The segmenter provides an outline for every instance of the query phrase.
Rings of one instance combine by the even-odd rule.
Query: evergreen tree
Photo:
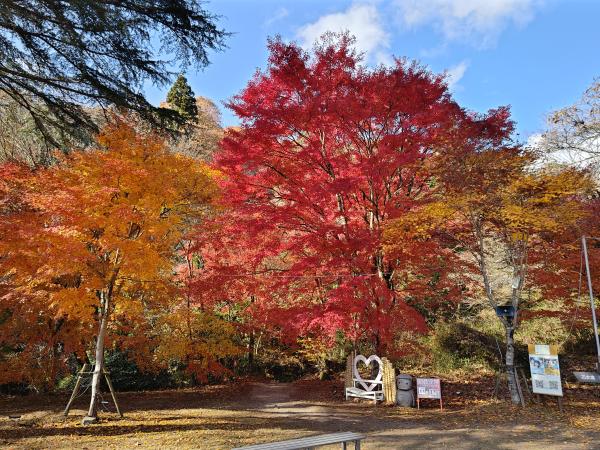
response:
[[[186,78],[183,74],[180,74],[175,82],[167,94],[167,101],[185,120],[187,122],[191,121],[196,122],[198,115],[198,110],[194,93],[191,88]]]
[[[125,1],[103,0],[2,0],[0,6],[0,94],[6,96],[29,113],[34,123],[51,147],[60,147],[53,129],[58,128],[61,133],[98,132],[98,126],[90,115],[90,107],[106,108],[112,105],[136,112],[143,118],[158,126],[169,121],[164,119],[173,117],[173,111],[155,107],[148,102],[141,89],[146,81],[162,87],[173,80],[169,67],[207,66],[209,51],[223,49],[226,33],[217,26],[217,17],[204,9],[202,0],[131,0]],[[151,38],[161,45],[151,45]]]

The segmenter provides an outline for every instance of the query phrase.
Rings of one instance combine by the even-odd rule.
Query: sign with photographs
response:
[[[558,356],[558,348],[554,345],[550,345],[528,344],[532,386],[533,393],[557,396],[563,396],[560,374],[560,370]]]

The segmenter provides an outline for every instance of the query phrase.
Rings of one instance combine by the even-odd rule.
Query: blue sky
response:
[[[544,129],[545,115],[552,110],[574,103],[595,78],[600,76],[600,54],[597,47],[600,42],[600,1],[590,0],[375,0],[371,1],[311,0],[215,0],[205,4],[205,8],[221,16],[220,25],[234,34],[227,40],[228,50],[211,55],[212,64],[200,72],[190,71],[186,74],[195,93],[213,99],[222,109],[224,125],[237,124],[236,117],[221,104],[241,90],[257,69],[265,67],[267,59],[266,38],[278,34],[287,40],[294,40],[307,47],[325,30],[338,31],[346,28],[357,37],[357,47],[366,54],[369,65],[390,61],[391,55],[415,58],[435,72],[448,71],[453,96],[465,107],[480,112],[501,105],[510,105],[517,125],[518,138],[522,141]],[[149,99],[157,105],[166,95],[166,89],[158,89],[150,86],[145,89]]]

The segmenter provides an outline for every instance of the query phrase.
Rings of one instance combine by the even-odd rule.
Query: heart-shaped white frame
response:
[[[382,380],[383,370],[382,362],[380,358],[376,355],[372,355],[367,358],[362,355],[358,355],[354,358],[353,365],[353,373],[354,377],[359,384],[363,386],[364,390],[371,391],[377,387],[380,383],[372,383],[375,382],[379,382]],[[367,368],[370,366],[372,362],[377,362],[379,367],[377,376],[372,380],[364,380],[361,376],[357,368],[357,362],[363,362]]]

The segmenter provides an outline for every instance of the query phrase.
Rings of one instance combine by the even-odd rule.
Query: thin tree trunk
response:
[[[518,310],[520,293],[523,285],[523,279],[520,277],[518,286],[513,287],[511,299],[515,311],[515,315],[511,320],[500,317],[501,322],[504,326],[506,335],[506,344],[505,363],[507,372],[509,392],[513,403],[517,404],[521,404],[521,395],[518,388],[516,370],[514,364],[514,358],[515,354],[514,345],[514,334],[517,323],[517,314]],[[486,251],[483,231],[480,221],[474,221],[473,226],[478,243],[478,250],[473,254],[478,262],[483,281],[486,296],[491,307],[495,310],[498,305],[491,285],[486,262]]]
[[[255,334],[253,330],[251,330],[249,334],[248,353],[248,373],[252,373],[254,369],[254,356],[255,338]]]
[[[377,329],[374,334],[374,339],[375,351],[377,355],[381,357],[381,356],[386,354],[385,353],[384,347],[382,344],[379,329]]]
[[[101,291],[101,314],[98,335],[96,340],[95,361],[91,387],[91,399],[87,417],[97,419],[97,414],[98,398],[103,367],[104,365],[104,344],[108,319],[109,303],[109,296],[106,291]]]
[[[255,330],[253,329],[249,331],[248,354],[248,373],[252,373],[254,369],[254,363],[255,349],[256,343]],[[250,294],[250,303],[253,304],[255,303],[255,296]]]
[[[505,325],[507,347],[506,348],[506,353],[505,357],[508,381],[508,385],[511,399],[514,404],[521,404],[521,396],[517,384],[517,379],[516,370],[514,364],[514,359],[515,355],[513,333],[514,335],[514,327],[510,325]]]
[[[193,272],[193,260],[190,256],[189,249],[188,247],[186,254],[186,258],[188,269],[188,280],[186,292],[187,308],[186,315],[186,319],[188,332],[188,336],[191,346],[193,339],[192,333],[191,316],[191,301],[190,284],[193,278],[194,273]]]

